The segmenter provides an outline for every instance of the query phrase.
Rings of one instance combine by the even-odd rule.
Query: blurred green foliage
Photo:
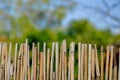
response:
[[[12,43],[15,44],[16,42],[20,43],[24,42],[27,37],[29,42],[30,47],[31,49],[33,41],[36,45],[39,41],[40,43],[41,48],[43,44],[43,42],[45,42],[47,43],[47,47],[50,47],[51,49],[51,43],[54,41],[62,42],[63,39],[66,39],[67,41],[67,50],[69,50],[69,43],[73,41],[76,43],[76,47],[77,46],[77,42],[88,43],[97,44],[98,48],[99,47],[102,45],[114,44],[115,43],[120,42],[120,34],[112,34],[112,31],[111,33],[110,29],[101,30],[97,29],[96,28],[92,23],[85,19],[74,21],[70,22],[69,27],[65,28],[64,27],[60,27],[52,28],[48,27],[41,29],[37,28],[30,20],[27,16],[23,15],[22,16],[16,19],[12,18],[12,29],[8,30],[2,31],[3,28],[1,26],[0,35],[0,41],[14,42]],[[78,59],[78,54],[75,54],[75,80],[77,79]],[[77,53],[77,52],[78,51],[74,52]],[[76,48],[77,51],[77,47]],[[42,48],[40,49],[42,50]],[[30,59],[31,61],[31,58]]]
[[[1,27],[0,34],[1,36],[0,41],[12,41],[13,43],[20,42],[18,43],[23,42],[24,42],[24,41],[27,37],[29,40],[30,45],[33,42],[37,43],[38,42],[45,42],[50,43],[54,41],[56,41],[60,42],[64,39],[66,39],[69,44],[71,41],[75,41],[77,44],[77,42],[90,43],[97,44],[98,46],[103,45],[112,44],[116,43],[120,41],[120,34],[112,34],[112,31],[111,33],[110,29],[101,30],[97,29],[96,28],[92,23],[85,19],[75,21],[71,21],[69,25],[70,26],[66,28],[62,27],[52,28],[48,27],[41,29],[40,29],[36,27],[35,26],[26,15],[23,15],[18,18],[12,19],[12,29],[8,30],[10,31],[5,31],[3,32]]]

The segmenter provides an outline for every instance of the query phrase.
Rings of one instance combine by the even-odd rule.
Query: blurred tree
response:
[[[53,27],[57,26],[61,24],[61,20],[65,17],[67,12],[72,9],[76,6],[76,1],[72,1],[62,0],[58,1],[60,0],[55,1],[53,0],[8,0],[10,1],[6,0],[1,0],[0,3],[1,7],[0,5],[0,18],[1,16],[4,21],[4,23],[5,25],[7,21],[7,24],[10,24],[11,22],[11,18],[8,17],[12,17],[17,18],[23,14],[27,15],[27,17],[39,27],[41,28],[46,27]],[[11,26],[13,26],[12,24]]]
[[[111,30],[116,29],[118,30],[119,29],[118,33],[119,32],[120,34],[120,18],[119,14],[120,8],[120,0],[102,0],[98,2],[99,1],[94,1],[94,0],[92,1],[96,3],[89,3],[88,1],[88,3],[83,0],[79,1],[78,5],[79,3],[81,7],[86,10],[90,12],[95,12],[95,16],[96,14],[101,16],[102,20],[106,21],[106,22],[111,28]]]

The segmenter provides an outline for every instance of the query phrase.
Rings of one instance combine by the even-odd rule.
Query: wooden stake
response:
[[[59,71],[59,53],[58,42],[56,42],[56,79],[54,80],[59,80],[58,77],[59,73],[58,75],[59,72],[58,69]]]
[[[17,61],[16,63],[17,59],[17,54],[18,50],[18,46],[17,42],[15,46],[15,50],[14,61],[14,71],[13,75],[14,79],[12,80],[16,80],[16,73]]]
[[[79,41],[78,46],[78,80],[81,80],[81,76],[80,78],[81,75],[80,72],[81,74],[81,43]]]
[[[107,46],[107,50],[106,61],[106,67],[105,76],[105,80],[108,80],[108,76],[109,70],[108,72],[109,68],[109,59],[110,53],[109,55],[110,51],[109,46]]]
[[[44,76],[43,78],[43,52],[41,52],[40,55],[40,80],[43,80]]]
[[[91,50],[92,46],[93,45],[89,44],[89,50],[88,54],[89,52],[88,63],[88,69],[89,67],[88,72],[88,80],[91,80]]]
[[[50,80],[50,77],[49,79],[50,75],[50,48],[48,48],[47,51],[47,80]]]
[[[120,47],[119,49],[119,69],[118,76],[118,80],[120,80]]]
[[[92,49],[92,80],[95,80],[95,51],[96,50]]]
[[[75,49],[74,51],[75,47],[75,43],[73,42],[69,45],[71,45],[71,80],[74,80],[74,53]]]
[[[81,80],[84,80],[84,74],[83,76],[84,72],[84,61],[83,63],[84,59],[84,44],[82,44],[82,48],[81,55]]]
[[[11,65],[10,67],[11,62],[11,58],[12,48],[12,43],[10,43],[9,48],[9,54],[8,59],[8,63],[7,68],[8,66],[7,70],[8,70],[7,76],[7,80],[11,79],[10,78],[10,69]]]
[[[62,68],[62,45],[61,43],[60,51],[60,55],[59,68],[59,80],[61,80]]]
[[[44,68],[44,80],[46,80],[46,43],[44,42],[43,52],[44,54],[44,64],[43,62]]]
[[[88,61],[87,48],[87,44],[84,44],[84,80],[87,80],[88,71],[87,73],[88,69],[88,64],[87,66],[88,62]]]
[[[98,55],[97,48],[96,44],[94,45],[95,49],[95,62],[96,70],[97,80],[99,80],[100,76],[100,70],[99,66]]]
[[[114,56],[113,60],[114,59],[113,65],[114,63],[113,67],[114,71],[113,74],[114,72],[113,79],[116,80],[117,80],[117,60],[116,53],[117,53],[114,47],[113,51],[114,50],[113,58]]]
[[[110,61],[110,65],[109,76],[109,80],[113,80],[112,76],[113,70],[112,72],[113,62],[113,46],[111,46],[110,50],[111,48],[111,54]]]
[[[101,46],[101,78],[99,79],[104,80],[104,55],[103,50],[103,46]]]
[[[54,58],[54,51],[55,43],[53,41],[52,46],[51,58],[50,71],[50,80],[54,79],[53,78],[53,74],[52,76],[53,70]]]

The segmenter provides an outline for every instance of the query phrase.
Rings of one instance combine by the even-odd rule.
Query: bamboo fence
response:
[[[29,49],[31,49],[27,39],[26,40],[25,42],[18,45],[18,43],[17,42],[14,46],[12,43],[0,42],[0,80],[120,80],[120,55],[119,56],[118,63],[116,60],[116,53],[114,53],[115,47],[113,46],[109,46],[105,47],[101,46],[101,50],[98,49],[96,44],[87,44],[79,42],[78,41],[78,45],[75,45],[75,42],[71,42],[68,49],[66,40],[63,40],[60,45],[58,42],[52,42],[52,44],[51,48],[47,47],[47,43],[45,42],[43,43],[43,47],[41,47],[39,41],[36,45],[33,41],[32,48],[32,50]],[[120,48],[118,53],[120,54]]]

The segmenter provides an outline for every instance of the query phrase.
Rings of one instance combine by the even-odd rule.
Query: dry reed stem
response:
[[[74,55],[75,47],[75,43],[73,41],[71,44],[71,80],[74,80]]]
[[[92,45],[90,43],[89,46],[88,45],[89,49],[88,55],[89,53],[88,62],[88,69],[89,67],[88,72],[88,80],[91,80],[91,51]]]
[[[54,79],[53,78],[53,74],[52,76],[53,70],[54,58],[54,54],[55,42],[53,42],[52,45],[51,57],[50,70],[50,80]]]
[[[61,43],[60,51],[60,55],[59,68],[59,80],[61,80],[62,70],[62,45]]]
[[[43,66],[44,70],[44,80],[46,80],[46,43],[44,41],[43,49],[44,61],[43,63],[44,67]]]
[[[109,48],[111,47],[107,46],[107,50],[106,59],[106,67],[105,76],[105,80],[106,80],[110,79],[108,78],[109,68],[109,62],[110,50]]]
[[[48,48],[47,51],[47,80],[51,79],[50,78],[50,48]]]
[[[87,44],[84,44],[84,80],[87,80],[88,68],[88,59],[87,48]]]
[[[103,50],[103,46],[101,46],[101,76],[100,80],[103,80],[104,78],[104,55]]]
[[[118,80],[120,80],[120,47],[119,49],[119,69],[118,76]]]
[[[91,60],[92,64],[92,80],[95,80],[95,51],[96,50],[92,49],[92,56],[91,54],[92,58],[92,62]]]
[[[17,62],[16,63],[17,59],[17,55],[18,49],[18,45],[16,42],[15,49],[14,62],[14,66],[13,64],[14,69],[13,76],[13,80],[16,80],[16,74]]]
[[[56,42],[56,50],[55,48],[56,52],[56,79],[54,80],[58,80],[59,73],[58,75],[59,71],[59,51],[58,42]]]
[[[81,43],[79,41],[78,46],[78,80],[82,80],[80,79],[81,77],[80,78],[81,73],[80,75],[81,71]]]
[[[81,80],[84,80],[84,52],[85,48],[83,43],[82,45],[81,56]]]
[[[100,70],[99,66],[98,55],[97,48],[96,44],[94,44],[95,52],[95,60],[96,72],[97,79],[101,78],[100,77]]]
[[[109,76],[109,80],[113,80],[112,76],[113,70],[112,72],[113,62],[113,47],[112,45],[110,49],[111,49],[110,53],[111,51],[110,63]]]

